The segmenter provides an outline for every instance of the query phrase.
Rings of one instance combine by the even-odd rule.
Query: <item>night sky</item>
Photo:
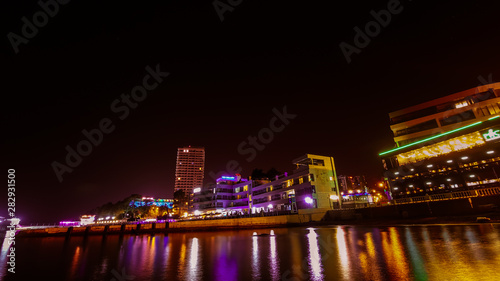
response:
[[[282,172],[293,170],[292,160],[306,153],[334,156],[339,174],[366,175],[372,185],[383,173],[377,153],[394,146],[387,113],[415,104],[478,86],[485,81],[498,82],[500,78],[500,25],[497,1],[402,1],[386,26],[347,61],[338,45],[344,42],[354,47],[355,27],[361,28],[374,19],[370,12],[388,8],[389,1],[333,1],[279,1],[221,0],[215,4],[226,10],[221,21],[212,1],[158,1],[154,3],[143,1],[72,1],[63,5],[33,37],[19,44],[17,55],[9,39],[10,32],[22,36],[23,16],[32,22],[34,13],[42,9],[35,1],[4,1],[1,15],[3,40],[1,45],[2,85],[3,167],[16,169],[16,214],[25,222],[57,222],[63,219],[76,219],[86,211],[108,202],[115,202],[135,193],[162,198],[171,198],[173,194],[176,150],[185,145],[206,147],[205,183],[212,182],[208,172],[226,170],[227,162],[234,160],[242,167],[242,176],[248,176],[254,168],[268,169],[274,167]],[[66,145],[75,149],[78,143],[86,138],[81,131],[97,129],[103,118],[112,129],[70,173],[63,173],[61,183],[51,165],[55,161],[65,165]],[[284,107],[295,117],[248,162],[249,154],[239,154],[238,145],[268,126],[274,115],[273,108],[282,112]],[[129,95],[134,87],[141,85],[149,67],[170,75],[157,77],[161,82],[127,113],[120,95]],[[3,189],[0,200],[7,202],[7,188]],[[0,210],[0,216],[7,216],[7,203]],[[150,86],[157,81],[149,79]]]

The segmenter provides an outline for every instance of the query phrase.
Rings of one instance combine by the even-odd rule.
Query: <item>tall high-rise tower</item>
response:
[[[192,194],[194,188],[202,187],[203,183],[204,175],[205,151],[203,147],[193,147],[190,146],[178,148],[176,165],[175,182],[174,192],[179,190],[183,190],[187,194]]]

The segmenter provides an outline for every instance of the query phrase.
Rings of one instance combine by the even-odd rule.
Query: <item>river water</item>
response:
[[[62,237],[17,239],[15,246],[16,259],[15,274],[7,273],[6,254],[9,246],[4,242],[0,259],[1,279],[12,280],[320,280],[500,280],[500,224],[473,224],[469,225],[429,225],[384,227],[362,226],[336,226],[276,228],[273,236],[253,236],[253,232],[260,234],[270,234],[270,229],[177,233],[149,235],[118,235],[62,238]]]

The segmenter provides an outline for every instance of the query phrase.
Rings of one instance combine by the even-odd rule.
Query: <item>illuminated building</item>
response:
[[[175,180],[174,192],[182,189],[185,193],[187,195],[192,193],[194,188],[202,187],[203,183],[204,175],[205,149],[201,147],[192,147],[190,146],[178,148],[176,165]]]
[[[241,175],[237,174],[233,176],[222,176],[216,180],[216,185],[209,188],[195,189],[192,202],[194,211],[207,212],[226,212],[249,213],[252,195],[252,186],[260,181],[249,180],[241,178]]]
[[[339,186],[341,191],[348,192],[348,190],[361,190],[366,191],[367,187],[367,183],[365,178],[366,177],[362,175],[360,176],[352,176],[340,175],[338,176]]]
[[[385,177],[395,199],[404,197],[423,196],[438,193],[500,186],[499,176],[500,172],[500,83],[494,83],[458,93],[395,112],[390,113],[396,148],[380,153],[385,171]],[[431,128],[421,124],[432,124],[437,127]],[[421,130],[414,129],[416,123],[420,126]]]
[[[393,112],[389,114],[391,126],[397,148],[429,137],[447,132],[466,125],[472,124],[479,121],[484,121],[495,115],[500,114],[500,83],[494,83],[477,87],[430,101]]]
[[[132,200],[129,204],[130,207],[134,206],[135,207],[151,206],[164,207],[171,209],[173,208],[174,200],[175,199],[155,199],[152,197],[143,197],[140,199],[136,200]]]
[[[89,224],[93,224],[95,220],[95,215],[83,215],[82,217],[81,215],[80,221],[80,225],[84,226]]]
[[[285,173],[270,180],[248,180],[242,179],[238,176],[233,177],[227,176],[217,179],[217,185],[209,189],[200,189],[194,196],[193,200],[194,210],[245,213],[254,213],[262,211],[268,212],[273,211],[290,211],[294,212],[299,209],[326,208],[339,207],[339,200],[340,195],[333,157],[306,154],[302,157],[298,158],[292,162],[298,167],[290,173]]]

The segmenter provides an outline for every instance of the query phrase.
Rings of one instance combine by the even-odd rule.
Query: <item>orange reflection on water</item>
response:
[[[386,257],[388,270],[391,276],[396,276],[398,280],[404,280],[408,278],[409,268],[408,261],[402,249],[401,241],[400,241],[398,233],[394,227],[389,227],[389,237],[386,231],[381,233],[382,239],[382,246],[385,257]]]
[[[380,268],[378,264],[377,255],[373,239],[373,233],[369,232],[365,234],[366,238],[366,249],[368,254],[367,263],[367,268],[369,269],[368,273],[369,279],[380,280],[381,280],[381,275]]]
[[[340,225],[338,228],[337,226],[337,232],[336,237],[338,248],[338,252],[342,274],[345,280],[350,280],[351,275],[350,272],[350,263],[347,248],[346,237],[345,239],[346,234],[344,230]]]
[[[179,279],[185,279],[185,266],[186,250],[185,235],[182,240],[181,248],[180,253],[178,267],[178,275]]]
[[[74,253],[71,266],[71,269],[69,273],[70,276],[69,279],[74,279],[78,276],[76,274],[77,272],[77,268],[80,260],[81,254],[81,250],[80,246],[77,246]]]

